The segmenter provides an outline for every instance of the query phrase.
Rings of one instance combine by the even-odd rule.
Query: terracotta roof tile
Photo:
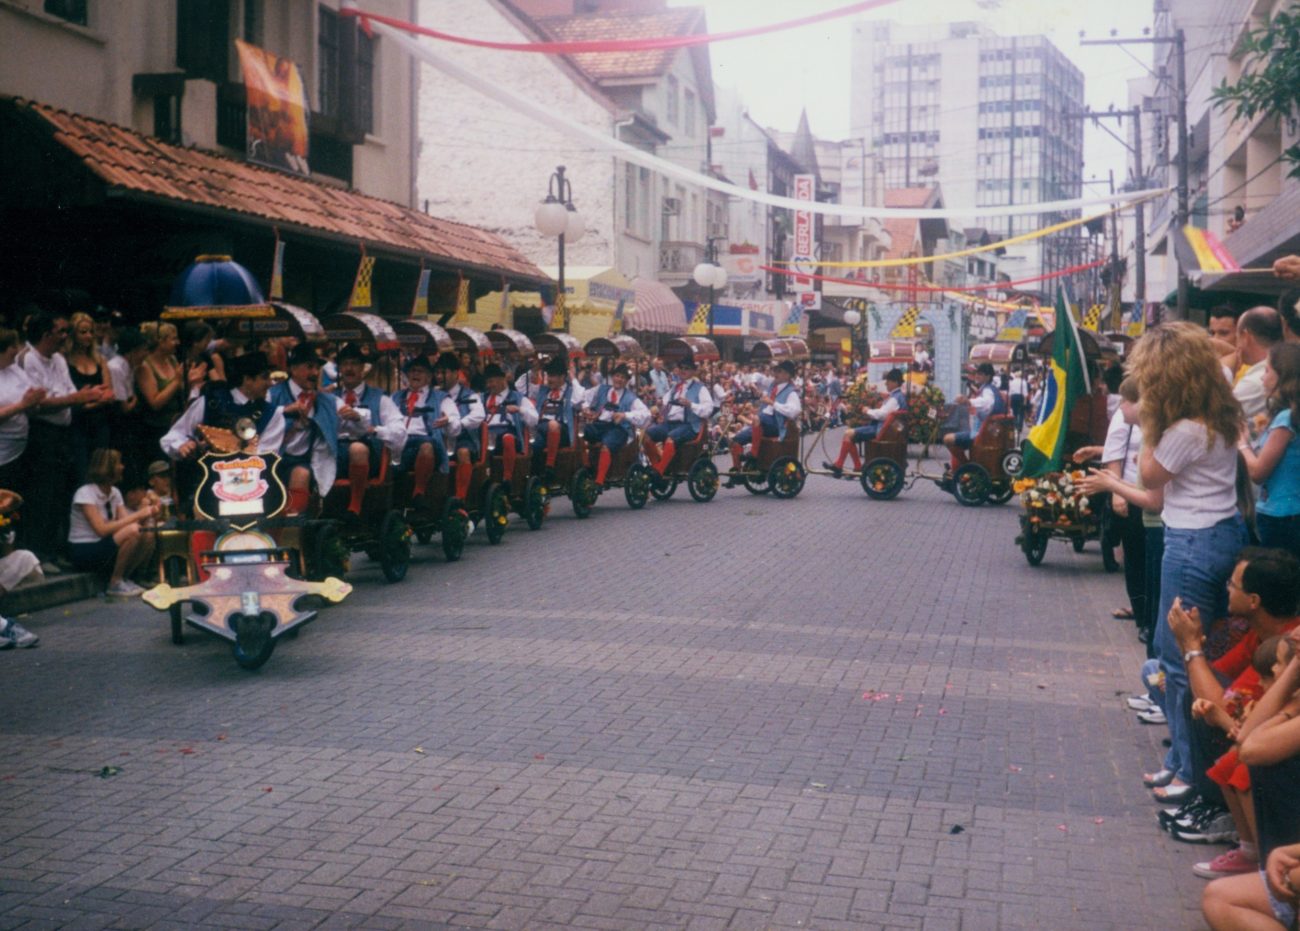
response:
[[[884,193],[886,208],[927,208],[938,195],[938,189],[933,187],[887,188]]]
[[[54,140],[78,157],[92,173],[108,185],[141,194],[157,196],[185,204],[214,207],[276,223],[345,236],[374,247],[421,253],[442,264],[463,265],[537,281],[547,280],[545,273],[497,236],[473,227],[434,217],[380,199],[260,167],[200,149],[173,146],[122,127],[27,100],[8,98],[0,102],[38,118],[49,129]]]
[[[691,34],[702,16],[700,8],[675,8],[652,13],[640,14],[617,11],[543,18],[537,21],[542,29],[558,41],[592,41],[651,38]],[[677,49],[604,53],[581,53],[568,56],[576,66],[595,81],[658,76],[666,72],[676,55]]]

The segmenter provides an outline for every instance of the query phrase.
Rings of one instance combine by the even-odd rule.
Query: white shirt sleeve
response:
[[[259,452],[266,453],[278,453],[283,443],[286,424],[283,413],[283,408],[276,408],[273,412],[265,430],[260,434],[258,446]]]
[[[539,418],[538,412],[536,407],[530,399],[525,395],[521,399],[519,406],[520,410],[520,415],[526,428],[530,430],[536,426]]]
[[[458,407],[452,397],[446,396],[442,401],[440,408],[440,415],[449,421],[444,429],[446,439],[451,440],[458,436],[462,430],[462,425]]]
[[[899,405],[896,399],[890,394],[879,408],[870,409],[865,412],[867,417],[872,420],[883,421],[891,414],[899,409]]]
[[[206,410],[206,400],[201,396],[191,403],[160,440],[160,446],[165,455],[174,460],[181,458],[179,448],[194,438],[197,426],[202,423]]]
[[[404,418],[392,400],[386,394],[380,397],[379,414],[380,423],[374,426],[376,435],[389,450],[392,457],[399,457],[406,441],[406,432],[404,424]]]
[[[627,419],[638,429],[644,429],[650,422],[652,416],[650,410],[639,398],[634,400],[632,406],[627,415]]]
[[[1175,423],[1162,436],[1153,453],[1155,461],[1173,475],[1177,475],[1188,466],[1206,453],[1206,431],[1204,427],[1191,421],[1183,420]]]
[[[702,386],[706,389],[700,393],[699,402],[693,405],[693,412],[702,419],[708,419],[713,413],[715,409],[715,405],[712,390],[706,386]]]
[[[483,424],[486,418],[486,412],[481,397],[475,394],[468,413],[461,418],[461,431],[475,431]]]
[[[769,405],[774,409],[774,411],[789,420],[798,418],[802,410],[802,404],[801,399],[797,390],[793,390],[788,393],[785,402],[773,402]]]
[[[976,395],[969,400],[969,405],[973,412],[978,413],[983,413],[991,409],[994,405],[994,392],[997,390],[991,386],[986,386]]]

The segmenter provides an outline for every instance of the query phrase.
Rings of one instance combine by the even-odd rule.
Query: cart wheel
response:
[[[410,541],[411,531],[409,526],[397,510],[389,510],[382,521],[379,535],[378,556],[384,577],[390,584],[402,581],[406,576],[409,565],[411,552]]]
[[[707,503],[715,497],[719,486],[719,475],[716,466],[710,459],[701,457],[693,463],[687,475],[687,488],[692,498],[698,503]]]
[[[867,463],[860,476],[860,483],[864,492],[874,500],[889,500],[897,496],[903,488],[905,480],[903,469],[894,460],[886,458],[877,458]]]
[[[261,667],[270,657],[275,647],[275,641],[271,635],[276,623],[275,615],[263,610],[258,616],[238,614],[233,618],[231,624],[236,634],[236,639],[232,646],[232,653],[238,665],[245,670],[255,670]]]
[[[523,515],[529,529],[535,531],[541,528],[545,517],[546,501],[542,486],[538,478],[531,475],[527,480],[524,498]]]
[[[959,503],[969,507],[977,507],[983,505],[991,492],[991,482],[987,471],[977,463],[966,463],[956,470],[953,476],[953,493]]]
[[[462,509],[459,500],[455,498],[449,498],[446,502],[440,532],[442,549],[447,562],[455,562],[461,558],[469,532],[468,517]]]
[[[651,493],[652,481],[651,470],[646,466],[640,463],[636,463],[629,469],[624,482],[624,493],[629,508],[636,510],[643,508],[648,501]]]
[[[1014,494],[1014,490],[1010,481],[991,482],[991,490],[988,496],[988,502],[994,504],[1004,504],[1012,498]]]
[[[188,569],[187,562],[182,556],[172,556],[167,559],[164,565],[164,575],[166,583],[174,588],[182,587],[188,581]],[[184,602],[177,602],[168,609],[169,613],[171,630],[171,640],[173,644],[179,645],[184,643],[183,625],[184,619]]]
[[[1021,548],[1029,565],[1038,566],[1044,558],[1048,541],[1048,534],[1026,527],[1022,535]]]
[[[803,488],[806,480],[806,474],[799,462],[791,457],[780,457],[772,464],[768,477],[768,485],[774,497],[782,499],[791,499],[797,496]]]
[[[509,519],[510,507],[509,495],[505,487],[495,484],[490,490],[487,499],[487,506],[484,513],[484,519],[486,523],[486,533],[489,544],[496,545],[500,543],[505,535]]]
[[[661,480],[659,480],[656,472],[651,477],[650,493],[656,500],[661,501],[669,500],[674,494],[678,484],[678,480],[674,477],[666,476]]]
[[[1074,553],[1082,553],[1086,546],[1086,539],[1082,536],[1075,536],[1071,538],[1071,543]]]
[[[746,489],[751,493],[758,495],[767,493],[769,489],[768,483],[769,473],[758,470],[757,459],[751,455],[742,458],[742,473],[741,480]]]
[[[1001,467],[1003,472],[1008,476],[1013,478],[1019,476],[1023,469],[1024,461],[1022,452],[1018,449],[1012,449],[1004,453],[1001,459]]]
[[[588,517],[591,513],[598,498],[598,494],[593,475],[585,466],[577,469],[571,481],[569,495],[575,515],[581,519]]]
[[[311,550],[311,557],[308,561],[308,580],[320,582],[331,576],[342,578],[348,572],[350,555],[339,533],[337,525],[334,521],[322,521],[318,525],[312,539]]]

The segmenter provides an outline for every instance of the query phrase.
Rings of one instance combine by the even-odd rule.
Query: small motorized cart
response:
[[[666,500],[672,497],[679,484],[684,482],[693,500],[704,504],[715,497],[719,486],[719,472],[709,453],[711,424],[706,420],[695,438],[678,446],[661,482],[651,487],[651,494],[658,500]],[[692,357],[697,367],[702,363],[719,361],[720,354],[715,344],[705,337],[689,336],[669,340],[664,344],[662,357],[669,368],[685,357]]]
[[[800,424],[796,419],[786,423],[786,432],[783,438],[761,437],[756,429],[751,451],[742,459],[740,471],[728,470],[726,476],[738,478],[747,490],[753,494],[771,493],[776,498],[791,499],[798,495],[804,486],[808,472],[803,464]],[[795,338],[778,338],[758,341],[751,352],[750,359],[757,364],[808,361],[811,357],[806,341]]]

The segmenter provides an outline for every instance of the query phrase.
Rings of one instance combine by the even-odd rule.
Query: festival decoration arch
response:
[[[893,331],[908,310],[915,305],[921,311],[916,322],[929,324],[933,337],[933,344],[930,350],[934,369],[931,379],[949,399],[960,393],[962,361],[964,357],[962,343],[961,309],[956,303],[935,301],[896,301],[873,305],[869,313],[868,333],[871,340],[889,339]],[[868,377],[874,382],[879,382],[893,363],[868,363]]]

